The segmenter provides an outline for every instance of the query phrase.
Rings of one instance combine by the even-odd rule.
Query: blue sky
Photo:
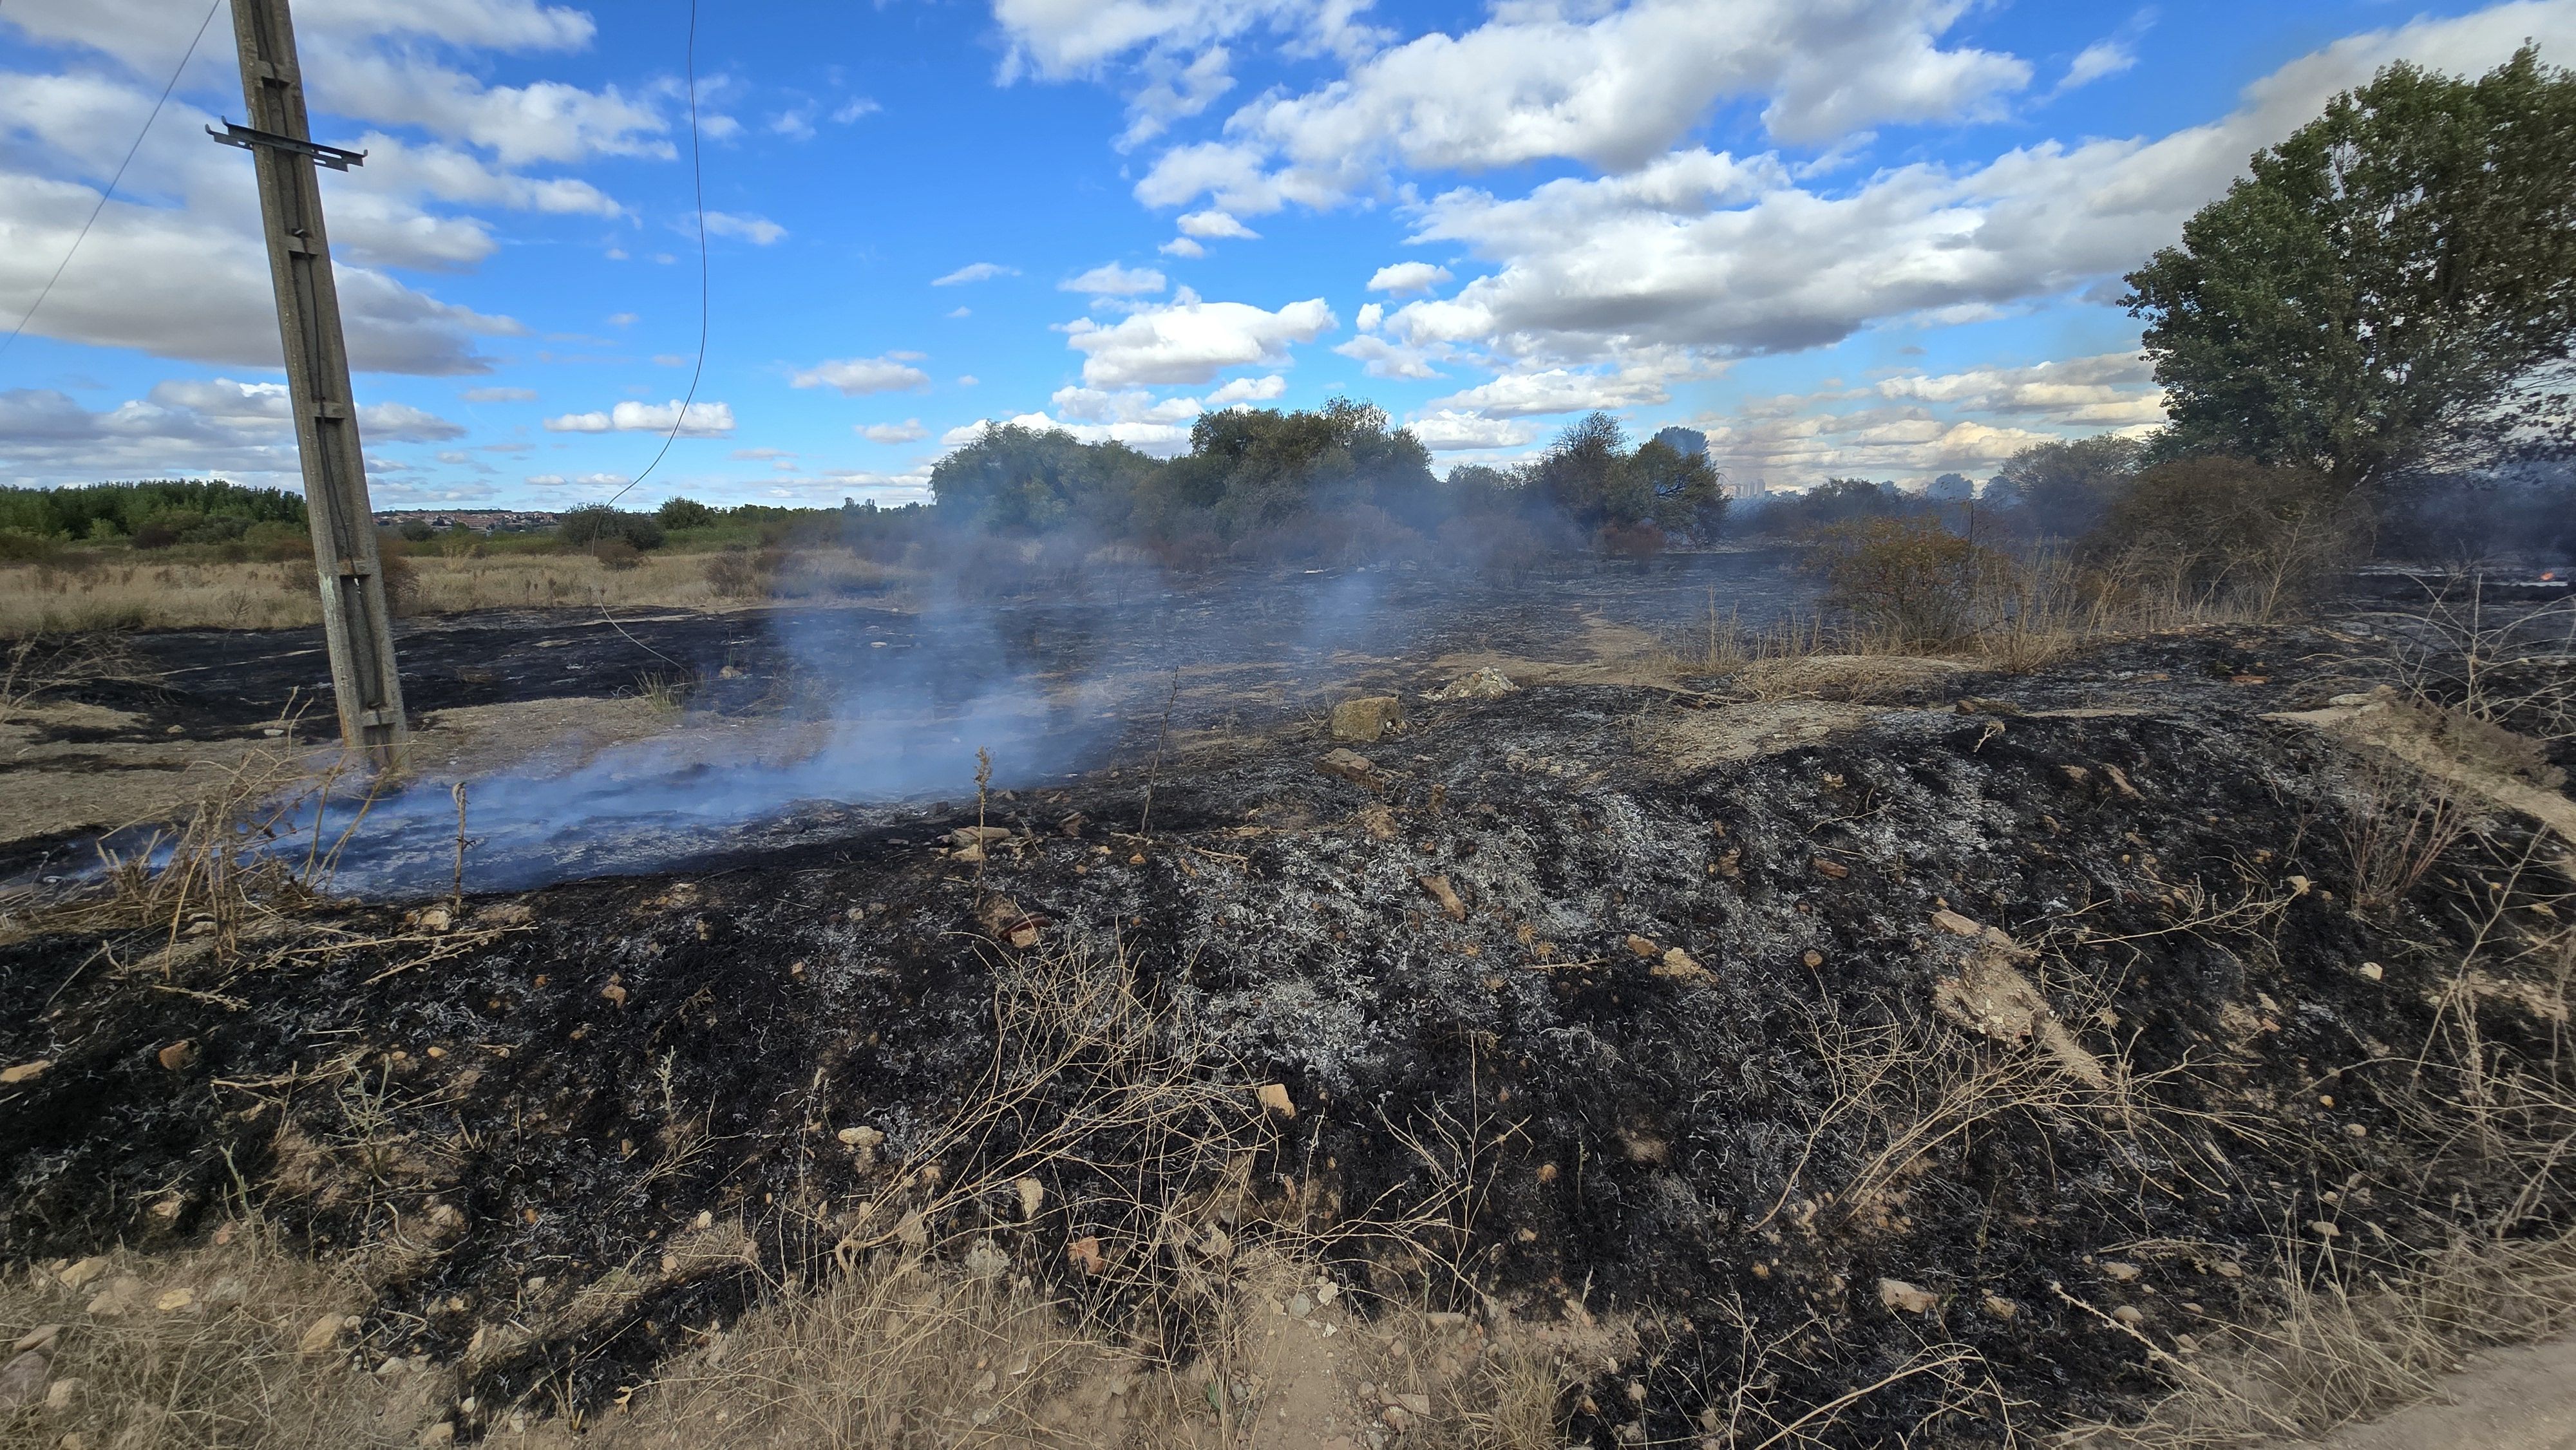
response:
[[[1843,472],[1903,480],[1985,471],[2029,441],[2150,425],[2161,416],[2117,283],[2265,146],[2394,58],[2477,72],[2530,36],[2557,62],[2576,55],[2576,4],[2164,3],[2133,8],[1928,0],[1509,0],[1488,6],[1280,0],[886,0],[881,5],[705,5],[697,26],[698,105],[713,303],[699,400],[662,470],[629,497],[806,503],[919,498],[936,457],[986,419],[1042,420],[1168,454],[1201,409],[1367,397],[1413,426],[1446,465],[1522,457],[1585,409],[1703,428],[1730,476],[1785,488]],[[699,321],[681,0],[585,8],[525,0],[297,0],[317,138],[371,151],[365,168],[324,182],[379,506],[563,506],[611,495],[654,455],[692,371]],[[201,133],[242,106],[222,10],[112,200],[0,367],[0,482],[209,475],[291,485],[295,478],[249,160]],[[202,0],[7,0],[0,39],[0,328],[27,314],[208,10]]]

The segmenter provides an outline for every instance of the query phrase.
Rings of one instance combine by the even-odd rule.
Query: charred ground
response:
[[[2529,820],[2486,810],[2393,900],[2373,900],[2354,846],[2379,799],[2358,756],[2304,725],[2262,719],[2363,687],[2349,634],[2211,631],[2108,647],[2023,678],[1951,675],[1832,700],[1577,684],[1413,709],[1412,729],[1321,770],[1330,741],[1299,729],[1206,746],[1158,768],[983,801],[982,823],[1012,833],[961,860],[944,833],[979,823],[975,808],[908,817],[836,843],[471,902],[453,923],[392,907],[341,907],[208,936],[45,934],[0,947],[0,1061],[54,1064],[4,1093],[0,1253],[24,1262],[190,1235],[247,1201],[322,1251],[368,1246],[389,1266],[367,1349],[462,1363],[477,1425],[544,1392],[595,1404],[866,1229],[866,1206],[922,1201],[922,1151],[951,1185],[1056,1130],[1080,1145],[1038,1168],[1045,1208],[1026,1217],[1003,1195],[938,1200],[941,1214],[1005,1247],[1018,1273],[1093,1295],[1106,1205],[1135,1201],[1114,1129],[1085,1139],[1083,1073],[1069,1072],[984,1135],[940,1145],[997,1060],[995,975],[1057,953],[1117,958],[1145,996],[1221,1051],[1241,1091],[1279,1081],[1297,1111],[1263,1152],[1238,1236],[1289,1220],[1318,1231],[1349,1283],[1495,1315],[1632,1322],[1642,1354],[1582,1399],[1574,1429],[1598,1440],[1689,1436],[1728,1394],[1816,1405],[1895,1375],[1817,1434],[1836,1443],[1988,1441],[2020,1428],[2134,1413],[2169,1381],[2148,1355],[2250,1313],[2285,1236],[2348,1251],[2345,1273],[2490,1229],[2508,1198],[2517,1234],[2563,1230],[2568,1196],[2425,1117],[2440,1044],[2467,1031],[2486,1055],[2554,1063],[2563,1026],[2545,964],[2509,952],[2468,973],[2473,945],[2545,936],[2569,885]],[[1970,1032],[1935,1003],[1976,946],[1934,923],[1943,910],[1996,928],[2110,1085],[2087,1087],[2033,1049]],[[755,1253],[692,1253],[708,1226],[740,1223]],[[886,1135],[854,1152],[835,1132],[855,1123]],[[1406,1235],[1327,1230],[1404,1221]]]

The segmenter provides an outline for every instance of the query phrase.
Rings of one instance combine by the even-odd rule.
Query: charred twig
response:
[[[463,906],[462,881],[467,844],[467,785],[459,780],[451,789],[456,811],[457,823],[450,902],[451,912],[461,914]]]
[[[1150,819],[1154,792],[1168,739],[1170,722],[1177,700],[1179,669],[1177,665],[1172,670],[1166,703],[1162,713],[1155,752],[1148,774],[1138,832],[1150,845]]]

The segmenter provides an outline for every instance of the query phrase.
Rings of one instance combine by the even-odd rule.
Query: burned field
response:
[[[2561,1059],[2568,952],[2565,841],[2465,784],[2428,794],[2344,727],[2372,708],[2345,636],[2301,631],[2204,632],[2108,646],[2012,679],[1848,660],[1787,689],[1570,682],[1405,706],[1401,730],[1360,742],[1294,720],[1056,785],[1011,790],[669,873],[395,905],[329,905],[20,936],[0,949],[0,1063],[41,1066],[0,1087],[0,1253],[22,1264],[195,1239],[249,1209],[314,1253],[363,1256],[374,1294],[350,1352],[449,1366],[439,1413],[467,1438],[572,1406],[598,1417],[781,1287],[914,1252],[1064,1296],[1172,1364],[1200,1354],[1203,1311],[1263,1246],[1310,1256],[1357,1302],[1466,1313],[1500,1344],[1513,1325],[1602,1327],[1623,1349],[1565,1366],[1564,1435],[1597,1443],[1988,1443],[2148,1411],[2238,1324],[2263,1324],[2290,1282],[2392,1283],[2463,1241],[2546,1242],[2566,1231],[2570,1194],[2548,1146],[2576,1131]]]

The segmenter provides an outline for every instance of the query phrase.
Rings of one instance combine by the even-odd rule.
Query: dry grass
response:
[[[1804,613],[1761,628],[1747,628],[1733,609],[1720,610],[1712,588],[1698,620],[1666,635],[1658,663],[1671,678],[1727,679],[1757,699],[1771,700],[1819,693],[1784,663],[1819,659],[1942,659],[1970,668],[2014,674],[2032,673],[2092,645],[2166,631],[2272,621],[2283,601],[2258,609],[2233,596],[2188,595],[2172,589],[2079,569],[2060,557],[1998,561],[1958,588],[1956,629],[1929,632],[1849,609]]]
[[[347,1275],[286,1253],[256,1220],[230,1224],[223,1243],[159,1258],[120,1251],[99,1261],[30,1266],[0,1279],[0,1344],[58,1327],[37,1368],[43,1385],[30,1405],[0,1412],[0,1450],[200,1450],[344,1450],[411,1445],[444,1400],[442,1377],[428,1371],[377,1378],[356,1364],[346,1326],[315,1327],[364,1306],[366,1290]]]
[[[759,556],[759,565],[712,562],[752,556],[654,552],[616,566],[588,553],[420,554],[399,560],[408,576],[398,607],[408,614],[446,614],[488,609],[586,607],[717,609],[771,597],[814,598],[875,594],[910,577],[904,571],[833,548]],[[318,594],[309,562],[187,563],[94,563],[79,567],[0,564],[0,638],[141,629],[268,629],[318,625]]]

